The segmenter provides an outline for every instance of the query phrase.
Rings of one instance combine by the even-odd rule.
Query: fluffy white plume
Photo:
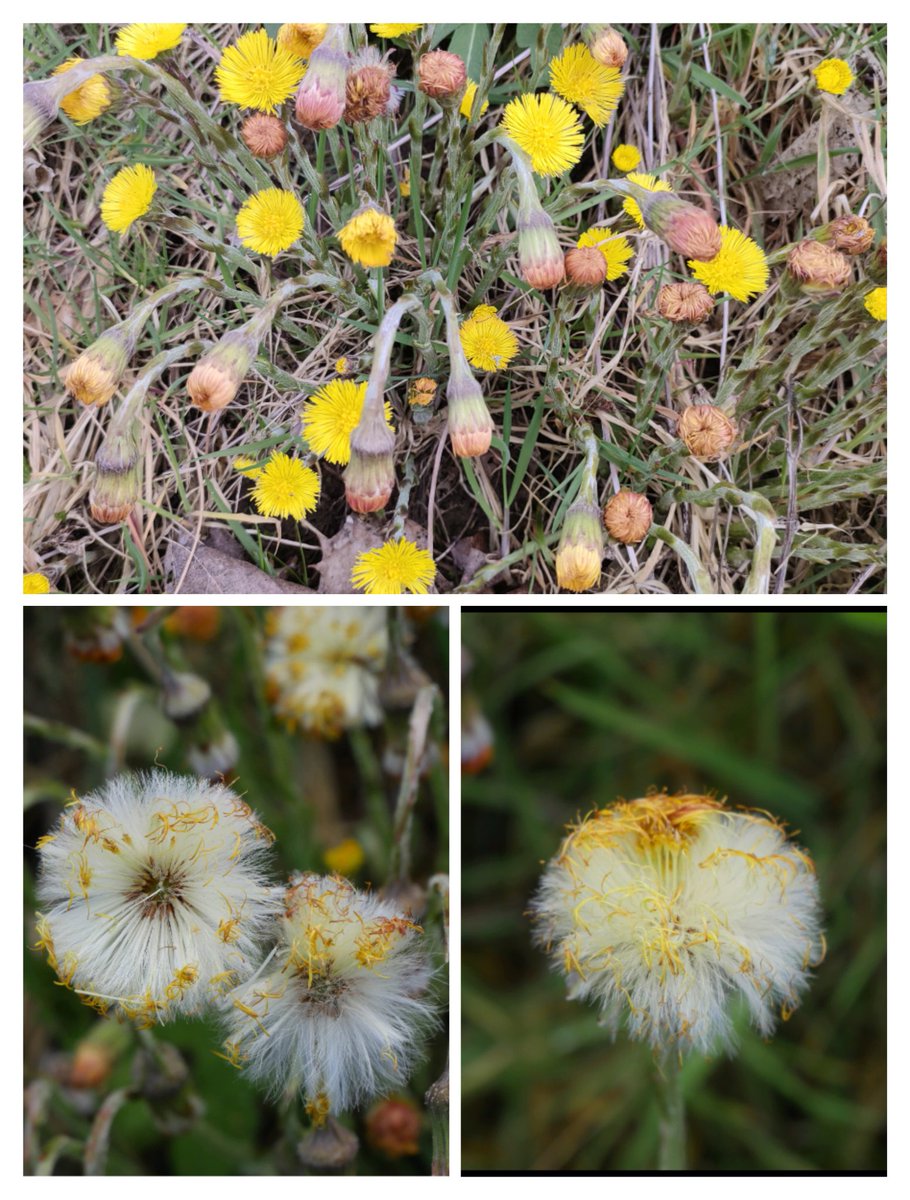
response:
[[[201,1009],[249,975],[258,937],[280,904],[280,892],[266,883],[262,868],[273,836],[234,792],[221,785],[157,771],[148,774],[120,776],[66,807],[56,830],[40,839],[39,899],[44,912],[38,918],[39,939],[60,979],[102,1012],[111,1007],[144,1025]]]
[[[630,1035],[659,1047],[710,1051],[730,1042],[731,1022],[728,1010],[732,997],[743,996],[757,1029],[769,1035],[779,1013],[787,1019],[808,983],[808,971],[824,954],[817,881],[812,861],[767,814],[731,810],[707,796],[656,794],[599,810],[570,831],[558,854],[547,866],[533,906],[538,940],[549,952],[554,966],[568,976],[569,996],[598,1003],[605,1023],[615,1032],[623,1018]]]
[[[404,1085],[421,1050],[423,1037],[435,1016],[426,992],[431,972],[422,943],[422,930],[398,911],[395,905],[358,890],[340,877],[303,874],[292,877],[277,946],[255,977],[231,993],[233,1008],[229,1010],[225,1057],[274,1089],[300,1089],[317,1124],[328,1112],[344,1111],[379,1093]]]

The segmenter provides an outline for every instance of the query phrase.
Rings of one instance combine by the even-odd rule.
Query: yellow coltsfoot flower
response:
[[[111,93],[109,85],[101,74],[92,76],[73,91],[62,98],[60,105],[63,112],[79,125],[83,125],[94,119],[111,105]],[[53,72],[54,76],[63,74],[82,61],[82,57],[75,56],[59,65]]]
[[[272,257],[289,248],[297,241],[304,228],[304,213],[301,205],[294,193],[278,188],[269,188],[257,192],[244,203],[236,218],[236,227],[241,243],[254,251]]]
[[[294,93],[305,70],[300,59],[283,44],[276,43],[263,28],[243,34],[234,45],[225,49],[215,73],[222,101],[273,114],[279,106]]]
[[[252,498],[258,513],[269,517],[301,519],[316,507],[320,491],[320,482],[318,474],[298,460],[280,452],[272,455],[257,478]]]
[[[101,205],[101,216],[105,225],[114,232],[125,233],[134,221],[148,212],[157,189],[157,184],[154,171],[143,163],[119,170],[104,189]]]
[[[352,583],[358,589],[370,594],[392,595],[405,593],[426,594],[436,575],[436,567],[431,554],[403,537],[385,542],[382,547],[364,552],[357,556],[352,573]]]
[[[32,572],[23,574],[23,594],[49,594],[51,591],[50,579],[42,573],[38,572]]]
[[[615,167],[622,172],[631,172],[641,163],[641,154],[637,147],[627,144],[620,144],[613,151],[611,159]]]
[[[551,93],[519,95],[506,106],[501,125],[510,138],[529,156],[533,171],[542,175],[562,175],[579,161],[584,143],[584,134],[576,110],[564,100]]]
[[[183,24],[130,24],[123,27],[118,31],[115,42],[118,55],[145,60],[153,60],[159,54],[171,49],[178,45],[187,26]]]
[[[358,383],[348,379],[338,379],[328,382],[310,397],[301,414],[302,432],[310,448],[331,463],[344,466],[349,462],[351,453],[351,436],[360,421],[367,386],[366,382]],[[391,405],[387,401],[384,406],[387,427],[393,432]]]
[[[415,24],[380,24],[370,24],[370,30],[378,36],[386,39],[395,38],[415,31],[421,27],[421,23]]]
[[[502,369],[509,364],[518,352],[518,341],[510,326],[498,317],[496,308],[489,305],[482,305],[475,308],[470,317],[460,325],[460,339],[468,361],[474,366],[489,372]]]
[[[887,287],[878,287],[867,293],[864,299],[864,306],[873,318],[878,321],[885,321],[887,314]]]
[[[710,293],[726,292],[735,299],[744,302],[765,291],[768,285],[769,270],[764,253],[755,241],[737,230],[720,225],[721,241],[721,251],[710,261],[689,260],[688,265],[695,279],[703,283]]]
[[[459,110],[462,116],[469,118],[471,116],[478,85],[475,81],[468,79],[465,91],[461,101]],[[477,115],[478,118],[484,114],[489,108],[489,100],[484,100]]]
[[[565,48],[561,55],[552,59],[550,63],[550,78],[552,90],[587,113],[597,127],[605,126],[624,91],[624,82],[618,69],[598,62],[585,45],[576,45]]]
[[[337,237],[346,255],[352,260],[366,267],[384,267],[390,265],[397,239],[397,234],[392,217],[371,206],[354,215],[338,233]]]
[[[836,95],[842,95],[852,83],[855,77],[847,62],[838,58],[831,58],[823,61],[814,68],[813,73],[819,90]]]
[[[308,59],[314,50],[323,40],[328,28],[328,24],[282,24],[278,30],[277,35],[278,44],[284,48],[291,54],[304,61]]]

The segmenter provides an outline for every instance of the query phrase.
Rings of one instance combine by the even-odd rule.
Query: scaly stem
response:
[[[681,1067],[678,1057],[669,1055],[658,1067],[656,1086],[659,1111],[659,1146],[658,1169],[662,1171],[677,1171],[686,1169],[685,1108],[681,1082]]]

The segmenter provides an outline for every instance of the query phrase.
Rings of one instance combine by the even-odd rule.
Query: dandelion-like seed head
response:
[[[737,230],[720,225],[721,241],[721,251],[710,261],[689,260],[688,265],[695,279],[703,283],[710,293],[726,292],[736,300],[744,302],[765,291],[768,285],[769,270],[764,253],[755,241]]]
[[[824,957],[818,886],[812,859],[789,839],[781,825],[767,814],[732,810],[710,796],[653,794],[628,802],[618,802],[591,815],[574,827],[545,871],[533,905],[537,940],[548,952],[553,966],[567,976],[569,998],[595,1002],[613,1033],[623,1024],[630,1035],[659,1049],[711,1051],[732,1042],[731,1001],[741,998],[762,1035],[771,1034],[778,1016],[790,1017],[808,983],[809,969]]]
[[[365,607],[286,607],[270,614],[265,655],[265,674],[268,696],[277,716],[307,733],[322,737],[338,737],[345,729],[378,724],[383,713],[379,701],[379,680],[388,654],[388,629],[385,609]]]
[[[152,60],[159,54],[176,47],[179,43],[186,28],[186,24],[160,24],[132,24],[124,26],[118,31],[115,42],[118,55],[131,57],[144,60]]]
[[[243,244],[254,251],[272,257],[287,249],[297,241],[304,228],[304,213],[299,201],[293,192],[278,188],[268,188],[255,193],[243,205],[237,215],[236,224],[238,235]]]
[[[298,459],[281,452],[272,455],[257,478],[252,498],[258,512],[268,517],[301,519],[316,507],[320,491],[320,480],[316,472],[306,466]]]
[[[301,875],[294,876],[288,889],[276,956],[264,971],[231,993],[232,1007],[227,1015],[225,1050],[252,1078],[270,1084],[273,1090],[299,1090],[319,1122],[330,1112],[344,1111],[405,1084],[422,1049],[422,1040],[434,1021],[433,1008],[426,994],[431,968],[422,944],[422,930],[391,903],[361,890],[337,876]]]
[[[222,100],[242,107],[272,113],[293,94],[305,70],[300,59],[285,46],[272,39],[263,28],[242,34],[235,44],[225,49],[215,73]]]
[[[110,1009],[145,1026],[201,1010],[248,976],[258,940],[277,907],[273,888],[269,887],[262,871],[273,836],[241,798],[223,785],[157,771],[140,775],[121,775],[67,806],[54,830],[39,841],[39,942],[61,981],[102,1013]]]
[[[852,83],[854,79],[854,75],[848,63],[844,60],[837,58],[825,59],[812,70],[819,90],[836,95],[842,95]]]
[[[577,112],[569,103],[552,93],[521,95],[512,100],[505,108],[501,126],[511,139],[529,156],[533,170],[540,175],[555,175],[564,173],[579,161],[584,143],[584,136]]]
[[[109,85],[102,75],[94,75],[60,100],[60,107],[76,124],[83,125],[94,119],[111,105],[111,94]],[[81,57],[75,56],[60,64],[53,72],[53,76],[63,74],[82,61]]]
[[[550,63],[550,79],[552,89],[566,100],[585,111],[597,127],[603,127],[616,107],[624,91],[624,82],[618,69],[599,62],[585,45],[574,45],[566,48],[561,55],[552,59]]]
[[[672,190],[669,184],[653,175],[642,173],[631,173],[627,175],[627,179],[650,191],[661,192],[668,192]],[[635,222],[639,229],[643,230],[645,225],[640,206],[632,197],[626,197],[623,202],[623,209]]]
[[[392,216],[370,207],[353,216],[337,235],[345,254],[352,260],[366,267],[384,267],[390,264],[397,240],[397,234]]]
[[[431,554],[406,538],[402,537],[388,541],[381,547],[357,555],[352,572],[352,583],[357,589],[369,594],[396,595],[406,593],[426,595],[436,576],[436,567]]]
[[[460,339],[468,361],[474,366],[488,372],[497,371],[507,366],[518,352],[517,338],[508,324],[498,317],[496,308],[489,305],[482,305],[475,308],[470,316],[460,326]]]
[[[349,462],[351,453],[351,435],[359,423],[367,387],[366,382],[359,383],[346,379],[336,379],[327,383],[310,397],[301,414],[303,433],[311,449],[331,463],[344,466]],[[387,426],[394,432],[391,422],[391,406],[387,401],[384,406]]]
[[[116,173],[104,189],[101,205],[101,216],[105,225],[113,232],[125,233],[135,220],[147,213],[157,189],[155,175],[151,168],[143,164],[123,168]]]
[[[878,287],[867,293],[864,299],[864,306],[871,316],[878,321],[885,321],[887,317],[887,287]]]
[[[624,236],[615,234],[608,228],[594,227],[582,233],[577,242],[577,248],[596,248],[602,253],[606,266],[606,280],[612,281],[620,277],[628,271],[628,263],[634,253],[632,245]]]

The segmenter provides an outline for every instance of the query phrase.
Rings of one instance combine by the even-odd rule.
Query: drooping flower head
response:
[[[489,305],[480,305],[474,309],[470,317],[460,324],[460,339],[468,361],[474,366],[490,373],[508,366],[518,352],[517,338],[508,324],[498,317],[496,308]]]
[[[557,584],[561,588],[576,592],[586,591],[596,586],[600,580],[603,556],[603,532],[600,508],[583,495],[570,506],[566,515],[556,555]]]
[[[202,1010],[248,975],[258,938],[276,908],[274,889],[268,886],[262,870],[273,836],[238,795],[221,785],[156,770],[148,774],[119,776],[66,807],[55,830],[38,841],[40,864],[38,895],[43,910],[38,919],[39,940],[60,980],[101,1012],[112,1010],[146,1025]]]
[[[502,121],[502,127],[511,139],[529,156],[532,169],[540,175],[561,175],[579,161],[584,143],[584,135],[576,110],[562,99],[550,93],[519,95],[506,106]]]
[[[318,474],[298,459],[279,452],[272,455],[257,478],[252,498],[258,512],[268,517],[301,519],[316,508],[320,490],[320,482]]]
[[[854,79],[853,73],[846,61],[838,58],[825,59],[812,70],[819,90],[836,95],[842,95],[852,83]]]
[[[788,838],[782,826],[766,813],[733,810],[709,796],[656,794],[607,806],[573,827],[545,871],[533,905],[537,939],[549,953],[553,967],[567,976],[569,998],[592,1001],[600,1008],[603,1022],[614,1032],[623,1024],[630,1036],[662,1050],[710,1052],[732,1041],[731,1001],[741,997],[761,1034],[771,1034],[778,1016],[790,1017],[808,983],[809,970],[823,955],[818,886],[811,858]]]
[[[272,39],[263,28],[242,34],[235,44],[225,49],[215,72],[221,99],[226,102],[268,113],[274,113],[278,107],[294,93],[303,74],[304,68],[300,58],[285,45]]]
[[[369,594],[397,595],[405,593],[426,594],[436,575],[436,566],[430,553],[406,538],[402,537],[388,541],[381,547],[357,555],[352,572],[352,583],[357,589]]]
[[[392,217],[371,206],[355,214],[338,233],[338,239],[346,255],[352,260],[366,267],[384,267],[390,264],[397,240],[397,234]]]
[[[560,56],[553,58],[550,63],[550,78],[552,90],[587,113],[598,128],[605,126],[624,91],[624,82],[618,69],[599,62],[585,45],[568,46]]]
[[[77,125],[83,125],[94,119],[111,105],[111,94],[109,86],[103,75],[94,75],[60,100],[60,107]],[[82,61],[81,57],[75,56],[60,64],[53,72],[54,76],[63,74]]]
[[[267,188],[253,194],[243,205],[237,215],[236,224],[238,235],[242,243],[254,251],[272,257],[289,248],[295,243],[304,229],[304,213],[299,201],[293,192],[278,188]]]
[[[577,248],[595,247],[602,253],[606,266],[606,280],[612,281],[620,277],[628,271],[628,263],[634,253],[632,245],[624,236],[615,234],[608,228],[594,227],[582,233],[577,242]]]
[[[292,876],[279,929],[277,953],[257,977],[231,994],[233,1005],[226,1017],[225,1056],[274,1091],[301,1092],[315,1124],[322,1124],[330,1112],[342,1112],[405,1084],[422,1051],[423,1038],[434,1021],[433,1008],[426,994],[431,968],[422,944],[422,930],[393,904],[358,889],[342,878],[307,873]]]
[[[383,713],[379,702],[379,678],[389,652],[386,609],[363,607],[286,607],[270,613],[265,658],[265,675],[269,700],[279,718],[321,737],[337,737],[347,728],[378,724]]]
[[[630,173],[626,177],[631,181],[650,191],[657,191],[668,192],[672,190],[669,184],[653,175],[642,173]],[[623,202],[623,209],[635,222],[639,229],[643,230],[645,225],[641,210],[636,200],[628,195]]]
[[[159,54],[171,49],[178,45],[186,28],[186,24],[162,24],[132,24],[124,26],[118,31],[115,42],[118,54],[144,60],[152,60]]]
[[[125,233],[135,220],[147,213],[157,189],[155,174],[151,168],[143,164],[123,168],[116,173],[104,189],[101,205],[101,216],[105,225],[114,232]]]
[[[309,64],[298,89],[295,105],[296,118],[305,128],[316,131],[332,128],[341,121],[346,105],[346,77],[349,63],[348,50],[348,28],[346,24],[332,24],[327,27],[324,37],[311,53]]]
[[[366,381],[359,383],[346,379],[336,379],[327,383],[310,397],[301,414],[303,436],[312,450],[334,464],[345,465],[349,462],[351,453],[351,436],[360,421],[367,385]],[[386,423],[393,432],[391,406],[385,402]]]
[[[768,284],[769,270],[764,253],[755,241],[737,230],[721,225],[721,251],[710,261],[689,260],[688,265],[695,279],[703,283],[712,295],[725,291],[736,300],[745,302],[766,290]]]

